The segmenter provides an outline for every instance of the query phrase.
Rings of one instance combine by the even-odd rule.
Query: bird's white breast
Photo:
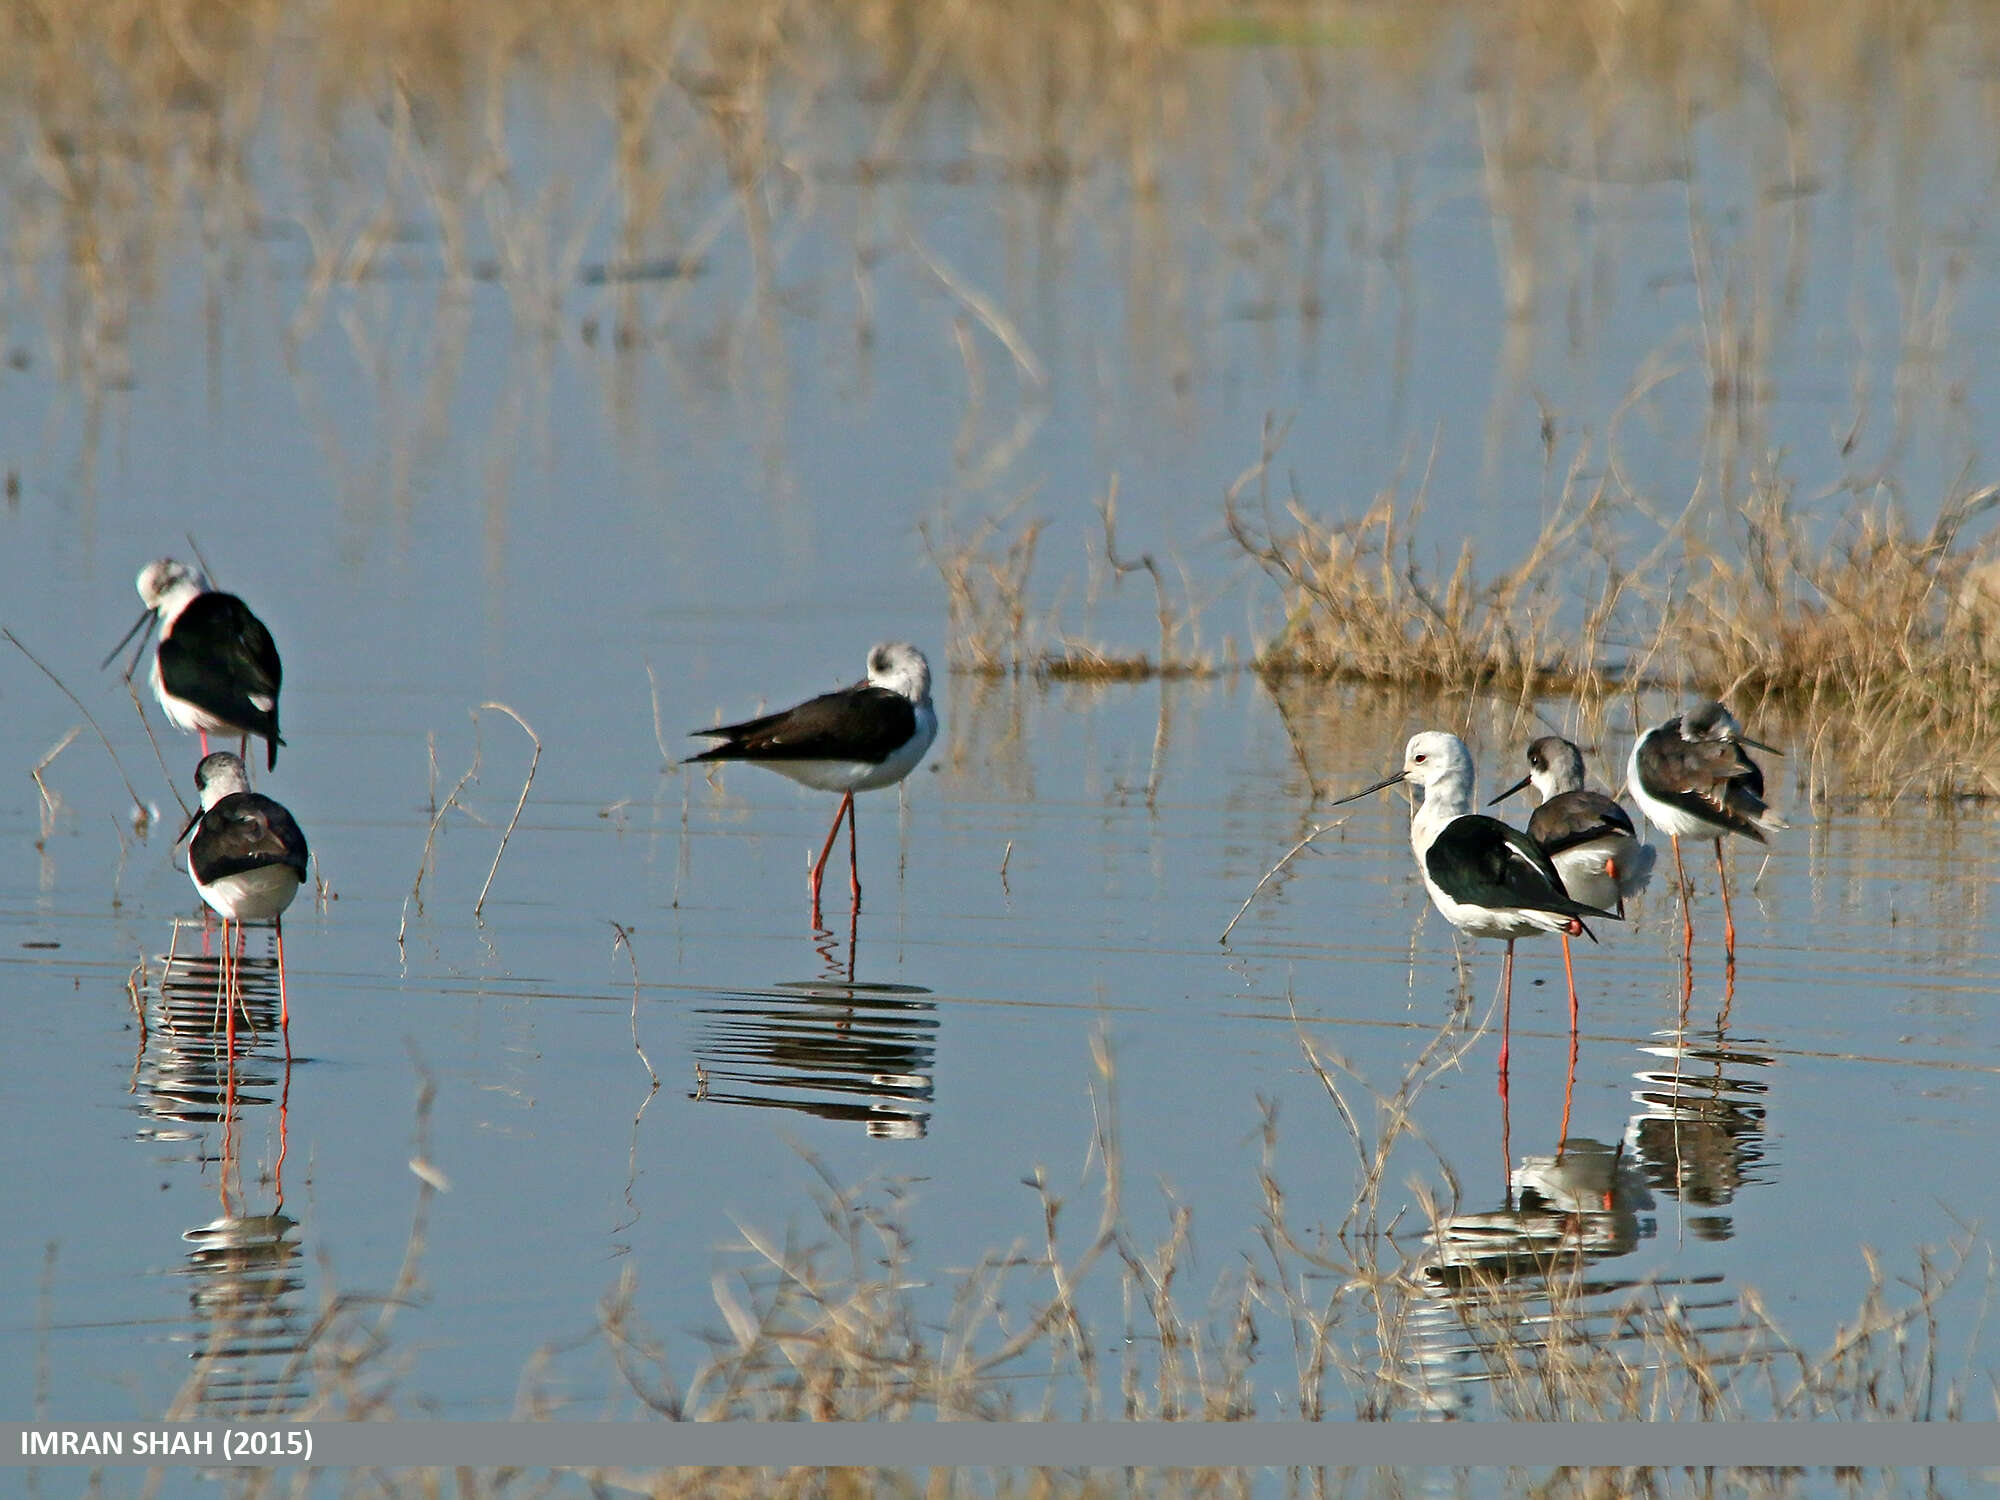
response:
[[[301,884],[297,871],[288,865],[275,863],[230,875],[206,884],[196,878],[194,882],[198,893],[206,904],[230,920],[267,920],[283,913],[292,902]]]

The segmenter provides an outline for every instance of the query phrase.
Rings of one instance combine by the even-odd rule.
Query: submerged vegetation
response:
[[[1111,1053],[1097,1042],[1093,1108],[1098,1123],[1084,1179],[1067,1190],[1036,1167],[1031,1227],[962,1273],[925,1273],[908,1221],[912,1185],[892,1178],[844,1184],[818,1162],[810,1222],[781,1231],[743,1225],[713,1276],[717,1326],[673,1339],[646,1327],[638,1278],[628,1269],[602,1299],[595,1330],[550,1343],[521,1375],[515,1419],[1232,1421],[1283,1418],[1380,1421],[1488,1414],[1521,1420],[1913,1420],[1981,1417],[1992,1394],[1949,1366],[1939,1327],[1944,1301],[1971,1272],[1972,1235],[1896,1274],[1870,1257],[1866,1295],[1823,1352],[1787,1339],[1754,1290],[1618,1277],[1610,1268],[1633,1211],[1631,1172],[1608,1147],[1570,1142],[1585,1166],[1572,1201],[1543,1174],[1494,1212],[1465,1212],[1459,1180],[1413,1122],[1419,1099],[1479,1035],[1447,1025],[1391,1091],[1374,1092],[1301,1034],[1303,1060],[1327,1091],[1326,1129],[1351,1147],[1354,1195],[1346,1206],[1295,1203],[1281,1182],[1279,1121],[1265,1109],[1257,1178],[1262,1217],[1212,1282],[1201,1272],[1193,1210],[1167,1195],[1163,1218],[1127,1202]],[[334,1295],[288,1358],[285,1411],[234,1413],[328,1420],[394,1420],[422,1409],[416,1365],[398,1349],[397,1328],[424,1300],[426,1242],[439,1168],[425,1166],[397,1284],[384,1295]],[[617,1476],[618,1487],[656,1495],[818,1494],[826,1476],[664,1472]],[[212,1375],[241,1373],[244,1325],[269,1321],[269,1307],[248,1296],[215,1325],[171,1416],[201,1415]],[[1418,1165],[1421,1223],[1403,1223],[1401,1172]],[[1540,1494],[1593,1493],[1558,1479]],[[430,1090],[419,1099],[420,1157]],[[1670,1475],[1643,1484],[1675,1494]]]

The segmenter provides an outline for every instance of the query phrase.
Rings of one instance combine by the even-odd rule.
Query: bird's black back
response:
[[[864,683],[820,696],[780,712],[736,724],[692,731],[695,735],[719,738],[725,742],[686,759],[695,762],[730,760],[886,760],[916,733],[915,707],[907,697],[893,691]]]
[[[280,864],[292,866],[303,883],[309,876],[309,849],[305,838],[289,811],[277,801],[256,792],[237,792],[222,798],[202,813],[189,848],[190,866],[206,885],[235,874]]]
[[[277,648],[267,628],[236,595],[212,591],[199,594],[180,614],[158,648],[161,681],[170,693],[267,742],[267,769],[274,769],[280,737],[277,704],[283,672]],[[251,693],[270,698],[272,706],[268,711],[251,701]]]
[[[1657,800],[1762,843],[1767,840],[1755,819],[1768,812],[1763,771],[1740,744],[1728,739],[1686,740],[1682,735],[1682,720],[1676,717],[1648,735],[1638,750],[1638,771],[1645,790]]]
[[[1447,823],[1425,852],[1425,868],[1432,881],[1456,902],[1490,908],[1542,911],[1569,916],[1597,916],[1616,920],[1616,914],[1575,901],[1568,894],[1555,865],[1531,837],[1498,820],[1481,814],[1465,814]]]
[[[1606,794],[1586,788],[1558,794],[1542,803],[1529,818],[1527,834],[1544,853],[1550,856],[1597,839],[1619,834],[1637,837],[1634,824],[1623,806]]]

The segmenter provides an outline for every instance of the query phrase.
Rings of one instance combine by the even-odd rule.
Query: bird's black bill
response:
[[[1400,771],[1362,790],[1344,797],[1336,799],[1328,805],[1337,806],[1356,801],[1371,794],[1403,781],[1406,773]]]
[[[1518,781],[1491,799],[1487,805],[1492,806],[1521,791],[1532,783],[1532,776],[1524,776]]]
[[[1736,739],[1741,745],[1783,757],[1785,752],[1777,748],[1739,734]]]
[[[154,611],[147,609],[100,663],[100,670],[105,669],[143,628],[148,634],[141,638],[140,648],[142,652],[146,639],[150,638],[150,626],[159,618]],[[139,652],[135,651],[133,661],[127,668],[125,676],[129,678],[136,667]]]
[[[174,841],[175,847],[186,840],[196,825],[204,815],[205,809],[197,806]]]

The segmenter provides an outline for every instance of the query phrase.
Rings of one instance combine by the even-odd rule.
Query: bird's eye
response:
[[[1413,757],[1415,762],[1422,763],[1426,761],[1428,757],[1426,753],[1419,753]]]

